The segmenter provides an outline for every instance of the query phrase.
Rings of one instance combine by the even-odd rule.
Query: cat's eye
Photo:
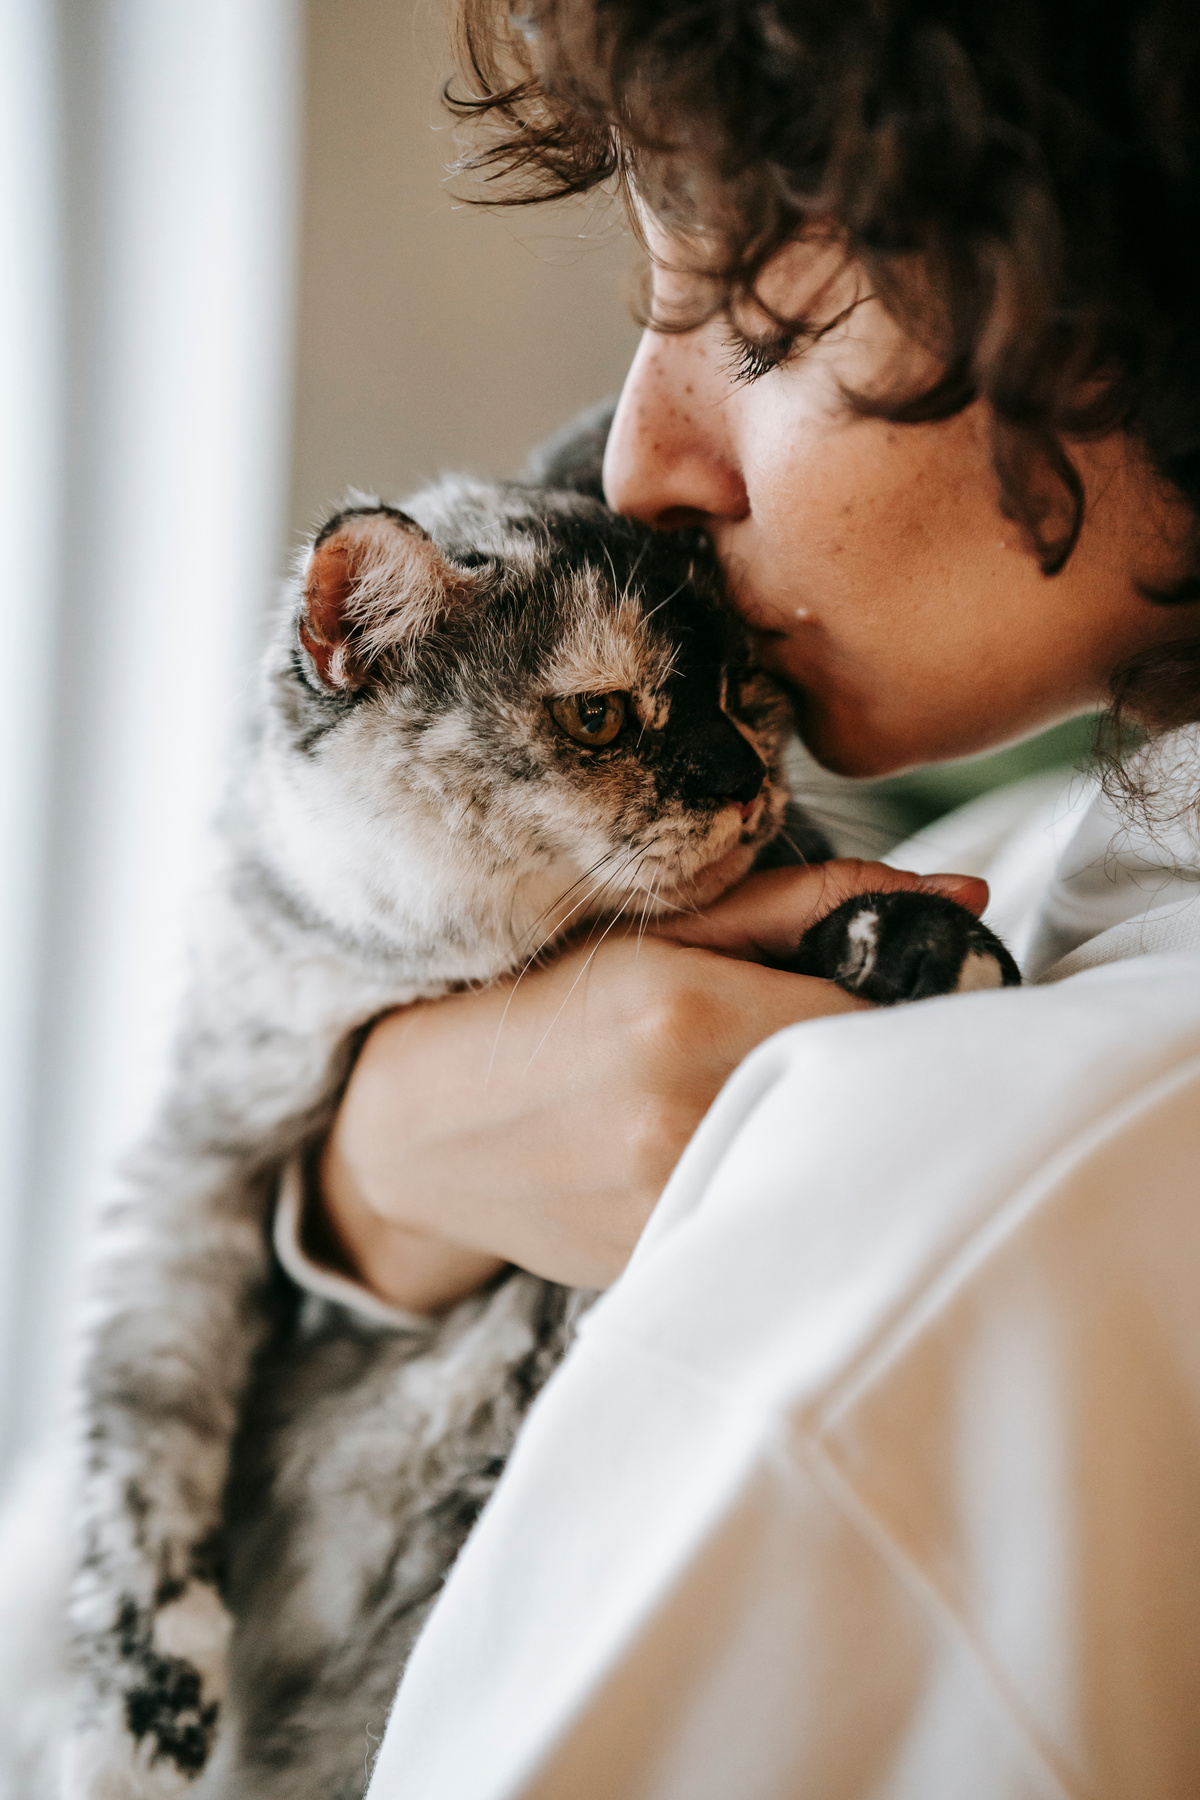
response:
[[[595,694],[585,693],[547,700],[548,709],[557,726],[570,738],[587,748],[599,748],[612,743],[619,734],[627,716],[628,696],[617,692]]]

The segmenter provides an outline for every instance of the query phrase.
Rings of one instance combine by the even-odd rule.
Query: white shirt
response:
[[[1130,831],[1094,792],[1044,780],[977,803],[895,853],[901,865],[988,873],[995,919],[1039,985],[803,1024],[769,1039],[736,1073],[688,1148],[626,1272],[585,1320],[576,1347],[535,1406],[495,1495],[453,1571],[401,1683],[369,1800],[1020,1800],[1038,1795],[1194,1800],[1200,1785],[1200,856],[1191,830]]]

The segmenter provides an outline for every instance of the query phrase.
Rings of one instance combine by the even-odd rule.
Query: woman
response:
[[[1132,774],[1140,813],[1102,798],[1017,795],[897,854],[914,869],[998,867],[1000,915],[1041,986],[873,1014],[831,987],[759,967],[753,947],[883,877],[868,867],[748,886],[706,918],[633,944],[571,953],[509,994],[467,994],[384,1021],[366,1045],[323,1162],[326,1252],[393,1305],[435,1309],[511,1261],[566,1282],[613,1287],[540,1406],[412,1661],[374,1778],[373,1795],[646,1797],[1180,1795],[1200,1790],[1200,1359],[1195,1157],[1200,1147],[1200,856],[1188,822],[1200,779],[1187,723],[1199,717],[1200,356],[1191,321],[1200,263],[1200,23],[1185,5],[742,0],[542,0],[517,20],[477,0],[463,22],[470,111],[492,121],[479,164],[529,198],[619,178],[651,258],[650,324],[611,428],[604,477],[611,504],[657,526],[703,525],[770,668],[794,688],[803,739],[828,767],[862,776],[979,751],[1105,703],[1161,736]],[[529,1057],[561,1006],[553,1057]],[[748,1063],[692,1136],[746,1053],[791,1024]]]

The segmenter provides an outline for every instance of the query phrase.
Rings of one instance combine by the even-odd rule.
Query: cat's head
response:
[[[738,621],[722,600],[716,561],[698,534],[656,534],[582,496],[446,481],[407,503],[405,513],[370,502],[339,512],[316,534],[301,569],[285,643],[276,658],[275,697],[292,794],[306,794],[311,819],[329,826],[336,811],[369,838],[384,883],[417,860],[429,881],[449,881],[478,908],[494,889],[497,907],[513,906],[512,883],[522,888],[518,915],[537,901],[552,926],[623,908],[646,913],[705,904],[747,872],[759,847],[778,834],[787,797],[781,762],[791,714],[781,690],[752,665]]]

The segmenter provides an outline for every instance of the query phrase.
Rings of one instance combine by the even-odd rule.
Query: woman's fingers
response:
[[[820,865],[767,871],[751,875],[721,901],[699,913],[674,915],[655,923],[654,932],[677,943],[698,946],[754,961],[774,960],[791,954],[807,929],[850,897],[863,893],[908,890],[929,891],[948,896],[979,916],[987,905],[988,887],[980,878],[950,874],[919,875],[876,862],[838,858]]]

